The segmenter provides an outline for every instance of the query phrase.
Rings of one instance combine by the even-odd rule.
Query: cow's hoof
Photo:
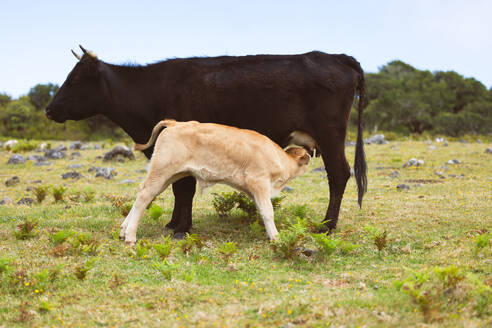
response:
[[[186,237],[186,233],[184,232],[175,232],[173,236],[173,239],[177,240],[181,240],[185,238]]]

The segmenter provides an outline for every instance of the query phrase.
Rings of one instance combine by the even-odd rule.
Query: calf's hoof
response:
[[[125,244],[131,246],[135,246],[136,244],[136,242],[134,241],[125,241]]]

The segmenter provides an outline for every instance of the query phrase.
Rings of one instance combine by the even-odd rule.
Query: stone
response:
[[[26,162],[26,159],[22,156],[18,154],[14,154],[8,161],[7,164],[22,164]]]
[[[33,165],[36,166],[47,166],[52,165],[52,162],[46,161],[40,161],[42,162],[37,162]]]
[[[101,149],[103,147],[99,144],[95,144],[94,147],[95,150]]]
[[[70,154],[70,158],[73,159],[75,159],[77,157],[81,157],[81,156],[80,152],[73,152]]]
[[[409,190],[410,188],[411,187],[405,184],[400,184],[399,185],[398,184],[396,188],[398,191]]]
[[[432,145],[428,146],[429,151],[430,150],[435,150],[439,148],[435,147],[437,146]]]
[[[82,147],[82,142],[80,141],[74,141],[69,147],[69,149],[74,150],[80,150]]]
[[[31,183],[42,183],[42,180],[35,180]]]
[[[84,166],[80,164],[71,164],[66,167],[69,169],[78,169]]]
[[[48,144],[45,142],[44,142],[40,144],[38,148],[37,147],[35,151],[38,152],[43,152],[47,150],[48,148]]]
[[[17,203],[17,205],[27,205],[29,206],[33,204],[34,203],[34,199],[26,197],[24,197],[20,199]]]
[[[285,186],[282,190],[282,192],[286,192],[289,193],[294,191],[294,189],[288,186]]]
[[[373,136],[372,136],[366,139],[364,139],[364,143],[367,144],[386,144],[388,143],[387,139],[386,141],[383,134],[378,134]]]
[[[51,149],[53,150],[48,150],[46,151],[44,156],[47,158],[52,159],[60,159],[65,158],[66,154],[63,151],[55,149]]]
[[[325,168],[323,167],[318,167],[314,169],[310,172],[325,172]]]
[[[453,159],[448,161],[447,160],[446,164],[451,164],[449,165],[457,164],[461,164],[461,161],[456,159]]]
[[[71,171],[73,172],[69,172],[62,174],[62,179],[80,179],[82,177],[80,173],[75,171]]]
[[[120,183],[123,184],[132,184],[136,182],[135,180],[127,179],[123,179],[125,180],[121,180]]]
[[[424,161],[420,159],[411,158],[408,162],[404,163],[403,167],[409,167],[416,166],[414,167],[422,166],[424,163]]]
[[[36,162],[34,163],[38,162],[42,162],[47,160],[47,158],[43,156],[37,155],[31,155],[27,157],[27,160],[30,160]]]
[[[394,178],[398,178],[399,176],[399,171],[393,171],[389,176],[389,177]]]
[[[445,179],[446,177],[442,171],[437,171],[434,173],[442,179]]]
[[[102,177],[106,179],[112,179],[117,173],[113,168],[107,167],[102,168],[100,167],[96,167],[95,170],[96,170],[96,174],[95,177]]]
[[[356,142],[351,141],[347,141],[345,144],[345,146],[355,146],[356,144]]]
[[[13,200],[12,199],[8,197],[4,197],[0,202],[0,205],[8,205],[13,204]]]
[[[111,161],[116,159],[120,156],[133,160],[135,159],[135,155],[133,153],[128,147],[124,146],[116,146],[110,151],[104,154],[103,161]]]
[[[487,148],[485,151],[485,153],[492,154],[492,148]]]
[[[61,145],[57,147],[52,150],[61,151],[66,151],[67,149],[67,147],[63,145]]]
[[[87,145],[81,145],[83,146],[79,149],[84,150],[88,150],[89,148],[89,146]]]
[[[355,176],[355,170],[352,168],[350,168],[350,176]]]
[[[18,176],[14,176],[6,180],[5,185],[8,187],[13,186],[21,182],[20,181],[20,180]]]

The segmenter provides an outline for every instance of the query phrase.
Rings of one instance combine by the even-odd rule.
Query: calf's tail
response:
[[[140,150],[144,150],[152,146],[155,142],[158,136],[163,128],[172,126],[176,124],[176,121],[171,119],[165,119],[167,120],[163,120],[156,124],[152,131],[151,137],[150,137],[149,141],[145,144],[141,144],[135,143],[134,147],[133,148],[135,151]]]

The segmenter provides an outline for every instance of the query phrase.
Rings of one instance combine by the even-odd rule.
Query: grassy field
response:
[[[271,246],[262,227],[236,209],[224,218],[217,215],[212,204],[213,194],[232,191],[226,186],[216,186],[194,199],[193,232],[201,239],[201,246],[190,238],[185,242],[172,242],[162,237],[171,233],[163,228],[170,218],[174,202],[170,188],[155,200],[164,212],[157,220],[147,214],[141,222],[137,236],[142,242],[136,247],[128,247],[117,238],[123,214],[135,196],[147,162],[140,153],[134,161],[103,163],[99,157],[110,148],[80,151],[82,158],[53,160],[53,165],[37,167],[31,161],[18,165],[5,165],[12,153],[0,149],[1,181],[0,200],[9,196],[15,203],[23,197],[35,198],[35,187],[40,195],[45,186],[66,187],[63,200],[55,202],[51,187],[43,201],[32,205],[0,205],[0,327],[30,326],[52,327],[295,327],[483,327],[492,325],[492,248],[489,241],[492,228],[492,155],[484,152],[491,144],[450,142],[447,147],[435,142],[431,145],[422,141],[393,141],[388,144],[366,146],[369,186],[362,209],[358,208],[355,180],[349,179],[336,232],[318,245],[309,232],[314,223],[322,220],[329,201],[328,187],[324,172],[310,172],[292,182],[276,214],[277,226],[287,239],[289,232],[300,247],[314,250],[313,254],[283,253]],[[118,173],[112,180],[97,178],[88,169],[93,166],[112,166]],[[61,174],[75,170],[66,168],[71,164],[81,164],[82,178],[62,180]],[[424,160],[423,166],[401,168],[412,157]],[[164,261],[152,244],[172,248]],[[3,182],[16,174],[21,182],[8,188]],[[347,147],[349,162],[353,163],[354,147]],[[312,169],[323,165],[318,158],[310,164]],[[460,164],[444,164],[451,159],[459,159]],[[406,184],[410,189],[396,190],[399,184]],[[129,178],[136,183],[120,183]],[[437,175],[440,170],[445,179]]]

